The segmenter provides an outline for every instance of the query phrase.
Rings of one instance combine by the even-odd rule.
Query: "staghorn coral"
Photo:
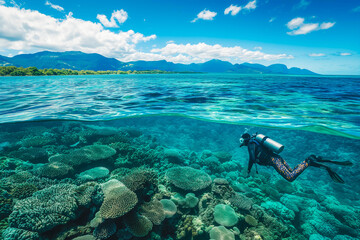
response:
[[[191,191],[198,191],[203,189],[207,187],[211,184],[212,180],[208,174],[200,170],[195,169],[190,167],[175,167],[170,169],[166,172],[166,176],[169,181],[177,187],[184,190]]]
[[[156,200],[158,199],[153,199],[152,201],[143,203],[140,208],[139,213],[144,216],[146,217],[153,222],[154,225],[160,225],[161,223],[165,218],[165,214],[163,206],[160,201]]]
[[[117,218],[122,216],[134,208],[138,201],[136,194],[129,189],[122,183],[117,180],[113,179],[102,185],[105,198],[100,208],[100,213],[101,217],[106,219],[113,218]]]
[[[44,232],[49,230],[58,225],[64,224],[76,218],[78,211],[78,206],[75,197],[75,190],[74,192],[75,185],[67,184],[58,184],[48,188],[44,189],[34,193],[31,197],[17,201],[9,218],[9,223],[10,227],[22,229],[37,232]]]
[[[84,164],[88,164],[97,161],[106,159],[116,154],[116,151],[112,148],[108,146],[104,145],[91,145],[78,149],[74,150],[67,154],[61,154],[53,156],[49,158],[49,162],[59,162],[72,166],[78,166]]]
[[[13,189],[11,190],[10,194],[15,198],[19,199],[23,199],[31,196],[34,192],[38,191],[38,189],[34,184],[28,183],[24,183],[16,185],[15,185]]]
[[[124,221],[130,232],[136,237],[144,237],[152,230],[153,224],[147,217],[140,215],[135,212],[132,212],[125,217],[127,218],[124,218]]]

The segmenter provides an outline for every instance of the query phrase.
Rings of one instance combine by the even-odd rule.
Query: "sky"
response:
[[[0,0],[0,55],[11,56],[42,51],[80,51],[88,53],[97,53],[123,61],[145,60],[149,61],[162,60],[178,63],[200,63],[215,59],[228,61],[234,64],[246,62],[268,65],[279,63],[285,64],[289,67],[305,68],[321,74],[360,75],[360,0],[180,0],[101,0]]]

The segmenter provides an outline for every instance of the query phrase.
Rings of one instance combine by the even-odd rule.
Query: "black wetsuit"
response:
[[[277,172],[283,177],[287,180],[291,182],[295,180],[309,165],[308,159],[304,160],[303,162],[299,164],[293,169],[289,166],[287,162],[279,155],[274,153],[267,149],[263,147],[255,140],[250,140],[247,146],[248,146],[249,155],[248,172],[249,173],[254,163],[261,165],[274,167]]]

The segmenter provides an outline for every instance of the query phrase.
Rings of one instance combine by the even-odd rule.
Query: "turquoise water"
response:
[[[360,137],[360,104],[360,77],[330,77],[322,76],[316,77],[269,75],[209,74],[172,74],[170,75],[132,75],[84,76],[24,77],[15,78],[5,77],[0,79],[0,122],[8,122],[45,119],[64,119],[97,121],[114,119],[124,117],[157,114],[182,114],[203,119],[228,122],[239,124],[251,124],[274,127],[297,128],[305,128],[309,130],[320,131],[332,130]]]
[[[231,74],[172,74],[166,75],[76,76],[0,78],[0,235],[4,239],[111,239],[300,239],[352,240],[360,238],[360,170],[358,163],[360,152],[359,103],[360,77],[325,77],[241,75]],[[351,161],[355,166],[328,165],[344,179],[345,184],[334,183],[324,169],[310,167],[292,183],[287,182],[271,167],[258,166],[258,175],[254,166],[251,173],[247,175],[248,149],[240,148],[238,140],[243,132],[262,133],[283,144],[285,148],[281,156],[293,167],[311,154],[320,155],[332,160]]]

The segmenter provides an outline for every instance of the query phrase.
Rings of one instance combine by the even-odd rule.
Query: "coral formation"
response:
[[[34,193],[31,197],[17,201],[14,206],[13,210],[9,217],[9,223],[10,227],[15,228],[36,232],[44,232],[49,230],[58,225],[64,224],[76,218],[78,211],[78,206],[75,197],[75,190],[74,192],[75,185],[67,184],[58,184]]]
[[[223,226],[230,227],[231,227],[237,224],[238,220],[238,216],[236,214],[234,210],[231,206],[223,204],[219,204],[215,206],[214,211],[214,220],[219,224]]]
[[[76,177],[82,180],[95,180],[105,178],[109,175],[109,171],[107,168],[103,167],[96,167],[82,172]]]
[[[210,239],[215,240],[235,240],[235,237],[234,233],[227,229],[223,226],[218,226],[220,227],[214,227],[210,230],[209,235],[210,233]]]
[[[165,218],[165,212],[162,204],[159,200],[155,199],[151,200],[153,201],[143,203],[140,208],[139,213],[144,216],[148,218],[154,225],[160,225],[161,223]]]
[[[152,222],[146,217],[135,213],[131,213],[127,215],[127,216],[124,220],[125,223],[129,229],[130,232],[136,237],[144,237],[152,230],[153,226]]]
[[[122,183],[117,180],[113,179],[103,184],[104,200],[100,208],[100,214],[102,218],[108,219],[113,218],[117,218],[122,216],[134,208],[138,201],[136,194],[129,189]]]
[[[166,171],[166,176],[172,184],[181,189],[191,191],[198,191],[203,189],[207,187],[211,184],[212,180],[208,174],[202,171],[189,167],[175,167],[170,169]]]
[[[164,210],[165,218],[170,218],[176,214],[177,210],[177,208],[175,204],[172,200],[167,199],[164,199],[160,200],[160,201],[162,205]]]
[[[76,166],[84,164],[89,164],[96,161],[107,159],[116,154],[116,150],[106,145],[91,145],[78,149],[74,150],[67,154],[62,154],[51,156],[49,159],[50,162],[59,162],[72,166]]]

